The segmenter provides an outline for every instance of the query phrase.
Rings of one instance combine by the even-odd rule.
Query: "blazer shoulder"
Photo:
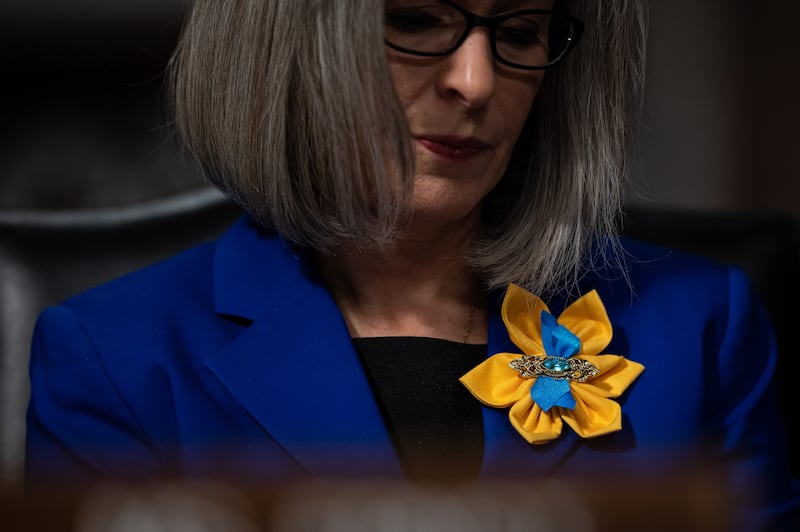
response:
[[[659,324],[677,334],[680,330],[680,337],[697,343],[699,352],[721,344],[730,332],[730,325],[740,319],[764,323],[765,311],[746,273],[739,268],[720,264],[706,258],[641,242],[625,239],[622,243],[622,264],[595,270],[587,280],[587,288],[597,288],[609,313],[628,326],[628,333],[645,336],[653,335]],[[770,329],[766,320],[765,329]]]
[[[128,313],[149,308],[150,312],[187,300],[195,300],[204,296],[208,297],[212,289],[213,265],[217,242],[215,241],[193,247],[167,259],[134,271],[73,296],[59,305],[81,316],[124,312]]]
[[[621,243],[626,264],[634,273],[653,271],[667,276],[692,274],[706,276],[725,276],[731,267],[717,262],[706,257],[632,239],[622,238]]]
[[[269,284],[280,284],[281,279],[277,272],[283,247],[272,234],[259,229],[248,219],[242,218],[217,240],[196,246],[163,261],[133,272],[82,293],[63,302],[60,307],[70,311],[89,336],[93,338],[103,356],[146,358],[146,354],[186,352],[187,346],[196,354],[227,342],[249,323],[247,314],[235,310],[250,303],[256,309],[277,289]],[[282,273],[298,266],[282,266]]]
[[[622,242],[624,274],[617,276],[629,282],[633,294],[640,296],[656,292],[668,300],[678,298],[697,303],[702,301],[721,300],[726,303],[731,291],[731,284],[749,287],[750,283],[745,272],[737,267],[719,263],[705,257],[624,238]]]
[[[236,271],[243,268],[248,256],[254,252],[254,248],[263,246],[252,237],[247,240],[251,233],[259,233],[249,220],[242,218],[215,240],[191,247],[171,257],[134,271],[69,298],[59,305],[70,309],[80,317],[122,313],[159,313],[174,308],[184,311],[214,309],[214,289],[221,263],[227,275],[236,275]]]

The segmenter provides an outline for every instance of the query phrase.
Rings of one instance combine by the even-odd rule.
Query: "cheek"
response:
[[[396,61],[389,61],[389,67],[396,95],[400,103],[402,108],[408,108],[425,88],[425,82],[424,75],[419,71],[422,69],[416,69],[415,75],[412,75],[409,68]]]

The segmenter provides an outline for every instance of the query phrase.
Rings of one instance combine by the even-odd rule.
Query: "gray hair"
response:
[[[210,180],[229,194],[260,223],[293,242],[325,252],[344,242],[364,247],[381,246],[392,239],[404,222],[413,185],[414,159],[405,117],[395,95],[383,43],[383,0],[196,0],[172,63],[175,116],[179,134]],[[614,260],[616,220],[619,213],[632,124],[644,76],[645,8],[643,0],[570,0],[570,13],[587,23],[583,40],[563,62],[548,71],[504,178],[483,204],[483,234],[467,260],[490,288],[513,282],[541,295],[573,284],[587,264],[593,242],[609,242],[607,260]]]
[[[621,266],[616,225],[621,207],[633,121],[638,115],[643,84],[647,19],[646,5],[640,0],[572,0],[569,4],[571,14],[585,21],[585,36],[569,57],[546,73],[525,130],[517,143],[515,155],[502,183],[487,200],[485,237],[473,256],[473,264],[487,275],[494,287],[516,282],[536,293],[545,293],[576,284],[580,274],[598,255],[590,252],[594,242],[600,258]]]
[[[175,117],[179,135],[211,181],[229,194],[262,225],[273,228],[290,241],[324,250],[351,239],[366,245],[379,245],[390,238],[404,213],[413,182],[413,159],[404,115],[396,100],[383,46],[383,0],[324,1],[320,0],[196,0],[172,63]]]

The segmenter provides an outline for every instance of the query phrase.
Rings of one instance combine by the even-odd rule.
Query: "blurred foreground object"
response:
[[[11,525],[11,530],[28,531],[122,532],[152,530],[174,532],[324,531],[328,532],[456,530],[466,532],[527,532],[531,531],[574,532],[633,530],[729,531],[735,502],[726,489],[723,478],[702,468],[697,472],[656,479],[617,479],[612,482],[579,481],[495,481],[449,489],[390,482],[353,482],[321,481],[296,484],[281,490],[246,489],[209,481],[141,485],[137,486],[102,485],[81,494],[41,493],[3,498],[2,523]]]

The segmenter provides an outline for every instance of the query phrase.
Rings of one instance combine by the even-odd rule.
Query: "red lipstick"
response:
[[[425,136],[416,136],[415,139],[427,149],[433,153],[447,159],[455,161],[465,161],[474,157],[484,150],[489,149],[489,145],[477,139],[469,137],[443,136]]]

